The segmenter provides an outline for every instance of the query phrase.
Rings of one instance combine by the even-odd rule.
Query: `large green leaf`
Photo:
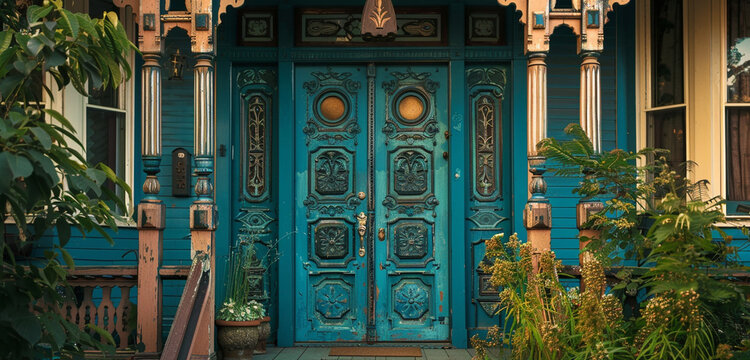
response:
[[[31,344],[36,344],[41,338],[42,332],[42,328],[38,318],[32,315],[28,315],[26,316],[17,318],[12,323],[13,328],[19,336]]]
[[[53,345],[58,348],[62,347],[64,343],[66,338],[66,334],[64,328],[60,323],[62,319],[60,319],[52,313],[43,313],[40,318],[45,329],[47,333],[49,333],[54,343]]]
[[[65,29],[70,32],[73,37],[78,37],[79,25],[78,20],[76,16],[68,10],[63,9],[59,12],[61,16],[60,19],[60,23],[63,27]]]
[[[11,43],[13,37],[13,33],[11,31],[7,30],[5,31],[0,31],[0,52],[5,52],[9,47]]]
[[[43,128],[39,127],[31,127],[30,130],[34,135],[40,143],[44,150],[48,150],[51,148],[52,144],[52,140],[50,136]]]
[[[8,173],[10,180],[14,180],[20,177],[25,177],[31,175],[33,171],[33,167],[30,161],[25,157],[9,152],[0,152],[0,174],[6,174],[2,177],[8,178]]]

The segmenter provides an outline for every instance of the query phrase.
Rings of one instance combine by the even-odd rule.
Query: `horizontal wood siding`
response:
[[[136,229],[131,227],[122,227],[116,231],[107,230],[108,234],[114,239],[114,244],[110,245],[104,237],[97,233],[90,233],[84,237],[82,233],[76,230],[71,231],[71,237],[65,248],[72,256],[77,266],[117,265],[130,266],[137,266],[138,233]],[[32,258],[43,258],[45,250],[52,250],[57,242],[57,231],[50,231],[42,238],[37,242],[31,254]]]
[[[193,103],[193,75],[192,66],[194,62],[191,55],[189,37],[181,30],[173,30],[167,39],[165,45],[166,52],[162,61],[165,67],[162,72],[162,153],[161,172],[157,175],[161,186],[159,197],[166,205],[166,227],[164,231],[163,252],[163,265],[191,265],[190,250],[191,246],[189,222],[189,208],[194,199],[193,197],[172,197],[172,152],[178,148],[185,148],[190,154],[194,154],[193,149],[194,110]],[[165,341],[183,291],[184,281],[163,281],[163,333]],[[187,56],[182,80],[169,80],[168,57],[179,48],[180,54]],[[193,195],[194,177],[189,187]]]
[[[567,138],[563,131],[568,124],[579,123],[580,58],[577,54],[576,37],[569,28],[559,27],[552,36],[548,64],[548,136],[560,139]],[[564,264],[578,264],[578,232],[575,221],[576,212],[575,207],[579,200],[578,196],[571,191],[578,185],[578,179],[556,177],[550,171],[546,177],[548,184],[548,194],[552,207],[552,248]],[[601,65],[602,146],[605,151],[616,148],[616,99],[616,95],[615,28],[614,19],[605,27],[605,49],[599,58]]]

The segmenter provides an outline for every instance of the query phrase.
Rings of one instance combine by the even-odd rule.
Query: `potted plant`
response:
[[[254,250],[252,246],[242,248],[231,256],[229,264],[227,290],[225,300],[218,312],[216,319],[218,341],[223,354],[223,358],[227,360],[246,360],[251,359],[260,337],[261,321],[265,316],[265,309],[262,304],[249,299],[250,280],[247,273],[247,269],[254,254]]]

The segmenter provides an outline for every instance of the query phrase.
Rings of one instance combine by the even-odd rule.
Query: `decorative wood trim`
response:
[[[398,39],[401,35],[396,35],[395,39],[387,41],[308,41],[304,40],[303,32],[306,31],[304,20],[304,16],[315,15],[323,15],[327,16],[336,15],[346,16],[349,19],[361,18],[361,8],[342,7],[333,9],[324,8],[298,8],[295,12],[295,23],[299,24],[299,28],[295,30],[295,46],[330,46],[353,47],[357,46],[378,47],[421,46],[446,46],[448,43],[448,34],[447,9],[443,7],[419,8],[414,7],[400,8],[395,9],[397,21],[402,24],[405,16],[414,15],[433,15],[438,21],[436,32],[436,40],[427,41],[425,40],[419,41],[417,35],[412,36],[416,40],[400,41]],[[352,37],[359,36],[359,28],[354,27],[346,36]],[[402,32],[401,24],[397,32]],[[331,24],[332,26],[340,26],[335,24]],[[341,28],[335,31],[342,31]],[[336,30],[332,27],[331,31]],[[418,32],[419,28],[414,30]],[[332,37],[337,35],[331,34]]]
[[[277,9],[273,7],[260,8],[246,9],[238,12],[237,37],[237,44],[241,46],[251,46],[258,47],[262,46],[269,47],[274,47],[278,45],[278,22]],[[249,17],[256,17],[260,21],[264,21],[263,17],[266,17],[265,25],[267,30],[267,36],[256,35],[255,39],[246,37],[248,24],[245,19]]]
[[[573,9],[564,11],[552,11],[549,0],[497,0],[500,5],[516,4],[516,11],[521,12],[520,22],[524,25],[526,44],[525,51],[530,52],[548,52],[550,37],[556,27],[561,26],[567,26],[573,29],[574,33],[578,35],[578,51],[603,51],[604,25],[608,20],[607,15],[615,4],[624,5],[631,0],[573,0]]]
[[[467,7],[465,17],[465,44],[469,46],[475,45],[480,46],[500,46],[507,45],[506,22],[507,17],[506,14],[507,11],[505,7],[496,7]],[[481,30],[476,27],[482,26],[482,23],[476,23],[479,18],[485,19],[484,28]],[[495,21],[495,24],[486,23],[486,21]],[[488,29],[487,26],[494,27],[493,30]],[[490,32],[496,31],[494,35]],[[490,30],[489,34],[485,33]],[[483,32],[480,36],[479,32]]]
[[[217,19],[217,27],[221,24],[222,20],[222,16],[227,12],[229,5],[236,9],[244,5],[245,0],[219,0],[219,7]]]

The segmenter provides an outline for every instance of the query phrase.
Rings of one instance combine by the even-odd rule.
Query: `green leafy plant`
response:
[[[738,261],[740,250],[719,224],[726,223],[719,198],[704,199],[696,188],[705,182],[692,183],[682,172],[672,169],[666,152],[656,149],[647,149],[634,153],[617,150],[601,153],[594,152],[590,142],[579,125],[574,124],[565,128],[571,140],[544,139],[538,146],[540,153],[548,158],[555,175],[577,177],[582,182],[573,192],[581,196],[583,201],[603,201],[605,210],[592,216],[588,226],[601,232],[599,238],[580,238],[588,243],[586,250],[592,257],[581,266],[581,282],[587,286],[583,292],[576,290],[563,292],[556,273],[547,265],[554,256],[543,251],[537,260],[513,237],[504,245],[497,238],[487,242],[487,257],[494,262],[483,269],[492,274],[493,285],[501,287],[500,302],[507,325],[491,332],[487,340],[475,339],[479,358],[488,354],[482,347],[493,346],[512,346],[515,359],[726,359],[736,355],[741,358],[748,341],[744,340],[750,328],[747,288],[733,281],[734,275],[747,269]],[[616,266],[618,283],[606,293],[605,266]],[[538,273],[529,272],[531,261],[539,261]],[[623,312],[622,300],[633,303],[631,311]],[[551,338],[545,332],[553,327],[557,334]],[[748,236],[747,228],[741,228],[743,235]]]
[[[253,277],[249,276],[249,271],[254,263],[258,261],[255,255],[255,248],[254,244],[248,244],[239,246],[230,256],[229,271],[227,278],[226,296],[222,305],[219,309],[217,319],[228,321],[247,321],[256,320],[265,317],[265,309],[263,305],[254,300],[251,300],[250,295],[251,290],[258,285]]]
[[[482,264],[482,269],[491,275],[491,284],[502,289],[499,294],[500,301],[497,313],[504,316],[504,326],[490,330],[487,339],[472,337],[472,344],[477,350],[477,358],[490,358],[491,349],[497,347],[512,347],[512,359],[625,359],[632,358],[623,339],[624,332],[622,306],[617,298],[604,293],[605,282],[604,269],[597,260],[592,259],[582,273],[582,281],[588,285],[582,292],[577,288],[567,290],[558,279],[558,271],[561,265],[552,251],[544,250],[535,255],[530,243],[521,243],[514,233],[505,243],[501,233],[486,242],[486,258],[491,262]],[[534,264],[538,264],[537,271],[533,271]]]
[[[49,0],[42,6],[31,5],[24,11],[12,1],[3,1],[0,19],[5,28],[0,33],[0,173],[0,214],[0,245],[2,266],[0,270],[0,334],[0,358],[49,358],[56,356],[66,358],[80,356],[85,348],[111,350],[114,342],[110,334],[91,325],[84,332],[55,311],[61,304],[64,296],[73,296],[66,282],[67,268],[75,268],[74,260],[64,248],[71,236],[72,228],[85,234],[98,231],[110,244],[113,240],[105,228],[116,229],[118,220],[125,220],[126,203],[105,182],[115,183],[128,197],[131,189],[104,164],[90,165],[74,146],[82,147],[70,122],[58,112],[43,107],[34,86],[40,84],[50,101],[54,101],[51,89],[41,81],[42,74],[50,73],[59,88],[70,85],[85,95],[87,82],[98,88],[115,87],[130,76],[130,68],[124,54],[136,48],[128,40],[125,32],[114,13],[105,14],[102,20],[64,10],[60,0]],[[11,245],[5,241],[7,232],[17,232],[20,244],[32,244],[52,230],[56,230],[53,249],[44,252],[44,258],[21,262],[17,260]]]

